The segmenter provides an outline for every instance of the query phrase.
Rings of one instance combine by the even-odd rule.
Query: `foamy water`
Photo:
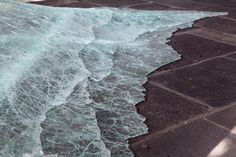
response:
[[[145,118],[138,114],[135,107],[137,103],[144,100],[143,85],[147,80],[146,75],[161,66],[181,58],[180,55],[169,46],[165,44],[167,40],[177,28],[183,28],[191,26],[193,21],[205,17],[223,15],[226,13],[195,12],[185,11],[145,11],[123,10],[111,8],[93,8],[89,9],[55,8],[24,4],[12,1],[0,0],[0,157],[41,157],[45,156],[72,157],[103,157],[116,156],[120,157],[133,156],[133,153],[129,150],[127,140],[132,137],[147,133],[147,128],[143,122]]]

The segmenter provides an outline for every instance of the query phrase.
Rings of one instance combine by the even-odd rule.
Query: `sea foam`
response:
[[[41,157],[45,156],[52,157],[75,157],[82,156],[86,157],[133,156],[133,152],[129,151],[127,139],[146,133],[148,129],[144,123],[145,118],[138,114],[135,105],[139,102],[144,100],[144,89],[142,85],[147,81],[146,75],[161,66],[179,59],[180,55],[169,46],[165,44],[174,32],[179,28],[191,27],[193,21],[205,17],[224,15],[225,13],[186,11],[139,11],[123,9],[103,8],[80,9],[76,8],[56,8],[32,5],[6,0],[0,0],[0,134],[0,157]]]

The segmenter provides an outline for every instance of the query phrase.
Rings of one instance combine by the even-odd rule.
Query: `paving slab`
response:
[[[219,58],[220,59],[215,59],[205,62],[192,66],[181,69],[166,72],[161,75],[153,75],[148,78],[152,82],[158,83],[173,90],[179,91],[184,94],[200,100],[214,107],[219,107],[227,105],[236,100],[236,94],[235,96],[236,86],[236,62],[229,59]]]
[[[202,20],[197,21],[194,25],[196,26],[203,27],[210,29],[227,33],[236,34],[236,19],[235,21],[221,18],[219,17],[215,17],[211,18],[207,18]]]
[[[211,116],[207,118],[207,119],[224,127],[228,129],[232,132],[236,134],[236,106],[229,108]]]
[[[93,3],[100,4],[101,6],[116,7],[124,7],[128,5],[135,4],[144,3],[147,1],[141,0],[118,0],[120,1],[116,0],[87,0],[87,2],[91,2]]]
[[[135,152],[137,157],[235,157],[236,151],[235,147],[236,143],[236,135],[231,133],[208,122],[204,120],[200,120],[191,124],[175,130],[158,137],[151,139],[142,143],[135,144],[131,145],[131,149]]]
[[[152,84],[148,82],[145,86],[146,90],[146,94],[145,101],[140,103],[137,105],[138,111],[141,114],[146,117],[146,119],[145,123],[146,123],[148,127],[150,132],[157,131],[167,128],[167,127],[181,122],[189,119],[192,117],[208,112],[208,108],[207,107],[191,101],[184,98],[173,93],[171,93]]]
[[[228,57],[234,59],[236,59],[236,51],[235,53],[227,56]]]
[[[198,1],[188,0],[154,0],[157,2],[162,3],[162,4],[171,6],[184,9],[190,9],[194,10],[192,9],[202,8],[204,7],[211,6],[211,4],[202,3],[196,2]]]
[[[235,8],[236,6],[236,1],[234,0],[194,0],[192,1],[201,2],[207,4],[212,4],[220,6],[229,7]]]
[[[171,7],[156,3],[151,3],[147,4],[140,4],[131,6],[130,8],[140,10],[175,10],[175,8],[171,8]]]
[[[194,35],[188,34],[183,34],[179,35],[174,35],[171,40],[168,44],[172,46],[176,51],[182,55],[182,59],[172,63],[171,63],[160,68],[156,71],[160,71],[170,69],[194,63],[213,57],[220,56],[218,55],[223,55],[236,50],[236,47],[218,42],[211,40],[199,37]]]
[[[231,34],[218,31],[215,31],[211,29],[201,28],[195,28],[189,31],[188,32],[188,33],[204,38],[209,39],[214,41],[223,43],[228,44],[234,46],[236,46],[236,36],[235,34]]]
[[[232,18],[236,19],[236,9],[235,9],[231,11],[229,11],[229,15],[228,16]]]
[[[80,1],[77,2],[64,4],[62,4],[58,7],[75,7],[80,6],[80,8],[87,8],[96,7],[100,7],[100,5],[98,4],[86,2]]]

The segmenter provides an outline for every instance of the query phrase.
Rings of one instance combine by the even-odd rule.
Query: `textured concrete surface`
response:
[[[149,126],[150,132],[157,131],[163,129],[167,126],[171,126],[172,125],[177,124],[182,121],[187,120],[190,118],[195,116],[201,114],[208,112],[211,108],[210,108],[206,106],[199,106],[199,104],[177,94],[166,90],[165,87],[163,90],[162,86],[158,86],[157,84],[150,82],[148,82],[145,87],[147,90],[146,97],[144,102],[137,105],[138,109],[139,109],[139,113],[147,117],[146,122],[147,125]]]
[[[185,34],[183,33],[178,35],[174,35],[171,40],[168,44],[172,46],[178,53],[182,54],[182,56],[181,60],[179,60],[171,64],[161,67],[156,71],[162,71],[168,69],[172,69],[174,68],[192,64],[204,60],[214,57],[227,54],[233,51],[236,51],[236,47],[226,44],[208,39],[196,36],[197,35]]]
[[[132,145],[132,149],[136,150],[136,156],[139,157],[209,157],[218,157],[216,154],[227,157],[235,157],[236,151],[235,147],[236,143],[236,134],[230,133],[226,130],[218,127],[210,122],[204,120],[200,120],[191,124],[167,133],[156,137],[149,140],[139,145]],[[227,150],[221,150],[225,147],[227,146]],[[230,143],[226,142],[230,139]],[[225,140],[225,143],[221,142]]]
[[[233,102],[236,101],[236,97],[235,93],[236,89],[236,62],[230,59],[221,57],[223,58],[217,58],[212,60],[201,62],[201,63],[186,67],[166,72],[160,75],[156,75],[150,76],[149,81],[158,84],[160,84],[172,90],[177,91],[198,100],[202,101],[202,102],[214,107],[219,107],[223,106],[228,105]]]
[[[195,26],[201,27],[214,30],[217,31],[221,31],[225,33],[227,33],[236,34],[236,22],[233,20],[229,20],[226,18],[215,17],[211,18],[208,18],[203,20],[199,20],[199,21],[195,23]]]

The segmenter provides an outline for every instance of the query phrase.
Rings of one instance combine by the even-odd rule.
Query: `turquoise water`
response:
[[[128,148],[127,139],[146,133],[148,129],[143,122],[145,118],[138,114],[135,107],[137,103],[144,100],[143,85],[147,80],[146,75],[159,67],[176,60],[181,56],[166,44],[167,40],[177,28],[183,28],[191,26],[193,21],[205,17],[223,15],[226,13],[195,12],[187,11],[139,11],[123,9],[105,8],[78,9],[66,8],[55,8],[24,4],[12,1],[0,0],[0,156],[5,157],[77,157],[81,156],[88,157],[102,157],[115,156],[122,157],[134,155]]]

